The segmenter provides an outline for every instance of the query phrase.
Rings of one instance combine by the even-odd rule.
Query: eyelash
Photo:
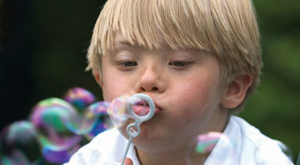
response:
[[[121,64],[126,67],[130,67],[137,66],[137,62],[131,61],[124,61],[126,62],[122,62]]]
[[[176,67],[183,67],[188,65],[192,63],[191,62],[183,61],[172,61],[174,62],[169,62],[169,65]]]
[[[174,68],[175,70],[175,68],[179,69],[183,68],[182,69],[191,66],[189,65],[193,63],[192,62],[186,61],[172,61],[168,63],[168,65]],[[118,64],[122,69],[123,67],[122,71],[123,70],[126,71],[124,70],[128,71],[135,68],[138,64],[137,62],[133,61],[122,61],[124,62],[119,62]]]

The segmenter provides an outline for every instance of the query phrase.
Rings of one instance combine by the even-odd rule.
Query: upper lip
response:
[[[145,93],[146,94],[153,100],[156,110],[157,110],[161,111],[162,109],[160,105],[161,104],[159,104],[154,100],[157,100],[153,98],[155,97],[151,96],[151,94]],[[149,106],[147,101],[142,101],[141,103],[137,103],[137,105],[141,105],[142,107],[142,105]]]
[[[154,101],[156,111],[162,111],[162,110],[159,104],[158,104]]]
[[[154,102],[155,103],[155,107],[160,110],[161,110],[161,108],[158,104]]]
[[[160,104],[159,104],[154,100],[158,100],[156,99],[150,95],[149,95],[153,101],[156,109],[157,110],[161,111],[162,110]],[[147,106],[149,106],[148,103]]]
[[[148,102],[144,101],[146,102],[139,102],[135,105],[144,106],[148,106],[149,108],[149,106]],[[159,110],[161,110],[160,106],[155,102],[154,101],[155,108]]]

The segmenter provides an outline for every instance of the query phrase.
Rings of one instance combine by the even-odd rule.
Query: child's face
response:
[[[149,95],[153,100],[157,107],[156,113],[152,119],[146,122],[141,125],[141,133],[138,138],[134,138],[134,144],[138,147],[146,149],[161,150],[166,147],[172,148],[185,147],[194,138],[199,134],[211,131],[223,131],[227,114],[220,104],[222,101],[224,91],[221,87],[219,79],[220,75],[219,69],[219,64],[217,58],[212,54],[204,51],[192,49],[184,49],[176,51],[170,49],[165,46],[158,50],[151,50],[137,46],[131,46],[124,38],[121,33],[117,33],[114,49],[102,57],[102,77],[100,78],[98,72],[94,75],[102,87],[105,100],[110,101],[122,95],[132,95],[138,93],[144,93]],[[125,127],[120,129],[122,133],[126,136]],[[162,39],[162,44],[166,45]]]

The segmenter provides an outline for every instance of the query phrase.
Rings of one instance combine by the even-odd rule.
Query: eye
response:
[[[178,67],[183,66],[189,65],[190,63],[191,62],[183,61],[172,61],[174,62],[170,62],[169,65]]]
[[[121,71],[130,71],[136,68],[138,64],[137,62],[133,61],[118,61],[117,63],[116,61],[117,68]]]
[[[137,66],[137,62],[131,61],[126,61],[121,64],[127,67]]]

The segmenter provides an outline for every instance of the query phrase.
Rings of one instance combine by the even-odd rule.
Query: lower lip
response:
[[[149,113],[150,109],[150,107],[146,106],[140,106],[136,105],[131,108],[133,108],[133,112],[138,115],[141,116],[145,116]],[[155,110],[155,114],[157,114],[161,113],[161,110],[157,108]]]

